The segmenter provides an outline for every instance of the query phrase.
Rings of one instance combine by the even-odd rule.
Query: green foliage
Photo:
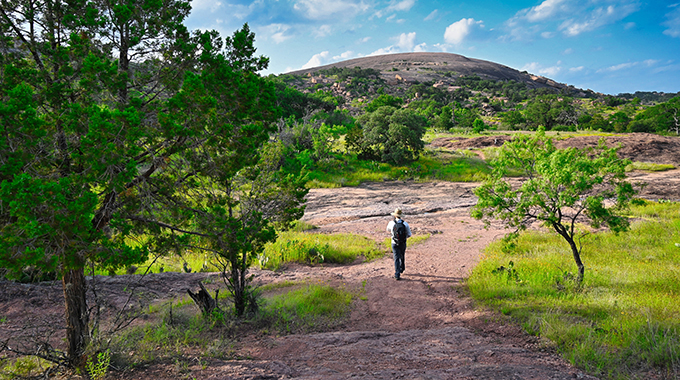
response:
[[[615,232],[625,231],[629,225],[628,219],[620,214],[625,210],[636,193],[631,184],[625,181],[625,168],[630,162],[618,159],[615,148],[607,149],[603,140],[593,153],[573,148],[555,149],[551,139],[546,137],[542,130],[534,136],[517,136],[511,142],[504,144],[497,160],[492,163],[494,170],[491,178],[475,189],[475,194],[479,197],[477,205],[471,211],[472,216],[478,219],[499,219],[512,228],[524,229],[533,221],[540,221],[563,237],[570,247],[579,272],[578,283],[583,280],[584,268],[580,258],[581,250],[576,241],[581,233],[577,225],[584,217],[594,229],[604,225]],[[515,189],[503,179],[509,168],[519,168],[526,179]],[[605,206],[605,199],[615,202],[610,206]]]
[[[648,373],[665,373],[671,377],[680,370],[680,317],[680,284],[678,280],[680,256],[680,204],[648,202],[644,205],[631,207],[629,216],[645,219],[633,224],[628,235],[603,232],[588,236],[588,249],[583,256],[593,270],[580,287],[569,269],[570,263],[560,238],[555,235],[539,232],[525,232],[512,242],[498,241],[487,247],[484,259],[473,270],[467,283],[473,297],[513,317],[530,333],[540,335],[553,341],[565,357],[574,364],[601,378],[646,378]],[[511,260],[521,282],[507,280],[505,275],[492,273],[501,266],[506,266]]]
[[[469,182],[483,180],[490,172],[490,167],[482,160],[474,155],[470,156],[466,151],[453,153],[430,151],[426,150],[417,160],[410,164],[403,166],[395,166],[385,163],[357,159],[356,155],[344,155],[338,159],[338,165],[333,167],[333,170],[318,170],[310,171],[307,175],[308,180],[307,186],[311,188],[332,188],[346,186],[357,186],[364,182],[378,182],[392,180],[403,180],[432,181],[436,180]]]
[[[639,170],[647,171],[651,172],[672,170],[675,169],[675,166],[670,164],[659,164],[647,162],[636,162],[638,161],[630,163],[626,168],[626,171]]]
[[[289,332],[317,330],[334,325],[343,320],[349,311],[351,302],[354,296],[350,293],[342,289],[338,289],[324,284],[310,284],[303,288],[291,291],[283,295],[273,297],[268,303],[268,311],[273,314],[275,326],[282,330]]]
[[[373,112],[362,115],[358,120],[358,124],[346,137],[347,149],[356,153],[363,159],[378,159],[383,162],[401,164],[412,161],[417,158],[424,146],[422,138],[425,132],[426,120],[409,109],[398,109],[388,106],[383,106]]]
[[[91,380],[101,380],[105,378],[109,368],[111,356],[109,350],[101,352],[96,355],[96,357],[92,357],[87,361],[86,366],[86,370]]]
[[[675,97],[666,102],[649,108],[638,114],[630,124],[630,130],[634,132],[675,132],[677,136],[680,133],[680,97]]]
[[[524,113],[528,126],[535,130],[540,126],[542,126],[549,130],[558,125],[575,125],[578,120],[578,115],[570,97],[561,97],[557,95],[544,95],[538,96],[528,103]]]
[[[310,264],[332,263],[345,264],[354,262],[359,256],[363,256],[366,260],[371,260],[381,256],[382,252],[377,249],[375,242],[367,238],[353,234],[315,234],[289,231],[280,233],[277,241],[266,245],[264,251],[258,258],[260,266],[276,270],[283,264],[287,262],[294,262]]]
[[[377,97],[368,104],[366,105],[365,110],[366,113],[370,113],[375,111],[379,108],[384,106],[388,106],[396,108],[400,107],[404,102],[402,98],[391,96],[393,95],[382,94]]]
[[[48,370],[54,367],[54,364],[48,361],[35,356],[26,356],[17,358],[14,360],[0,359],[0,380],[10,380],[26,378],[44,377]]]
[[[473,126],[472,131],[474,133],[480,134],[489,129],[489,126],[481,119],[477,119],[473,122]]]
[[[505,112],[500,115],[502,123],[507,126],[513,130],[517,130],[522,129],[526,122],[526,120],[521,111],[515,110]]]

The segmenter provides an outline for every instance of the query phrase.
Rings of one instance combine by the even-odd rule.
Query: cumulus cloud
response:
[[[352,51],[347,51],[345,52],[344,52],[339,55],[333,56],[333,60],[337,61],[341,60],[345,60],[355,58],[361,56],[356,54]]]
[[[323,51],[323,52],[313,55],[311,59],[305,64],[302,67],[302,69],[305,69],[324,65],[328,60],[330,56],[330,55],[329,51]]]
[[[425,51],[427,47],[426,43],[416,44],[416,32],[409,33],[403,33],[398,36],[391,38],[396,43],[387,47],[381,48],[369,54],[371,56],[395,53],[404,52],[414,52]]]
[[[406,33],[402,33],[398,38],[397,46],[400,50],[405,51],[411,51],[415,45],[416,32],[412,32],[407,34]]]
[[[343,20],[351,18],[358,14],[368,10],[369,6],[361,0],[299,0],[293,5],[294,9],[302,13],[304,17],[313,20]]]
[[[571,72],[578,72],[583,71],[585,67],[583,66],[579,66],[577,67],[573,67],[568,70]]]
[[[666,21],[662,25],[668,28],[664,30],[663,33],[669,36],[676,38],[680,38],[680,3],[669,5],[670,12],[666,14]]]
[[[462,43],[474,30],[484,28],[483,20],[477,21],[472,18],[464,18],[456,22],[455,22],[447,27],[444,34],[444,38],[446,42],[451,44],[458,45]]]

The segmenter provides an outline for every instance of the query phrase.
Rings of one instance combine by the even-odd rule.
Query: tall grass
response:
[[[483,180],[490,173],[490,169],[486,163],[478,157],[459,152],[451,152],[440,150],[426,150],[417,161],[407,165],[398,166],[372,161],[366,161],[357,159],[356,155],[345,155],[331,167],[324,167],[311,171],[308,175],[309,180],[307,186],[311,188],[334,188],[346,186],[357,186],[364,182],[379,182],[391,180],[403,180],[426,181],[439,180],[465,182]]]
[[[516,242],[497,241],[488,247],[484,258],[471,274],[468,284],[473,297],[517,319],[528,332],[549,338],[572,363],[596,375],[612,379],[645,378],[648,371],[659,371],[670,378],[680,378],[680,203],[650,204],[631,209],[631,216],[641,219],[632,225],[631,231],[622,234],[602,233],[590,235],[584,243],[582,256],[586,269],[583,287],[574,283],[576,269],[568,246],[559,236],[549,233],[529,232],[522,234]]]
[[[260,266],[269,269],[278,269],[284,262],[294,262],[312,264],[326,263],[349,264],[362,255],[368,261],[384,255],[384,251],[379,249],[374,241],[365,237],[348,233],[327,235],[289,231],[280,233],[276,242],[267,244],[263,253],[258,258]]]

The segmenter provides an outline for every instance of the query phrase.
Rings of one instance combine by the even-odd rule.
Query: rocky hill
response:
[[[503,65],[487,61],[465,57],[461,55],[449,53],[440,53],[419,52],[415,53],[404,53],[365,57],[353,59],[313,68],[295,71],[288,74],[306,76],[314,79],[312,83],[325,83],[323,75],[317,74],[332,68],[352,68],[373,69],[379,71],[382,79],[389,85],[406,84],[432,82],[442,85],[455,85],[455,79],[464,76],[476,75],[483,79],[496,80],[513,80],[525,84],[530,88],[551,88],[556,90],[569,89],[573,91],[578,91],[575,87],[560,83],[548,78],[519,71]]]

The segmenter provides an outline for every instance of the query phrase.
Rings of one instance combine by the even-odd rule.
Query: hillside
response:
[[[545,77],[519,71],[503,65],[488,61],[470,58],[458,54],[444,53],[417,52],[419,53],[402,53],[358,58],[313,68],[295,71],[287,74],[313,77],[318,76],[317,73],[333,68],[352,68],[373,69],[379,71],[382,78],[387,84],[434,82],[453,85],[457,77],[476,75],[483,79],[494,80],[512,80],[526,84],[530,89],[543,88],[549,88],[558,90],[565,89],[578,90],[572,86],[560,83]],[[325,79],[321,77],[317,79]]]

